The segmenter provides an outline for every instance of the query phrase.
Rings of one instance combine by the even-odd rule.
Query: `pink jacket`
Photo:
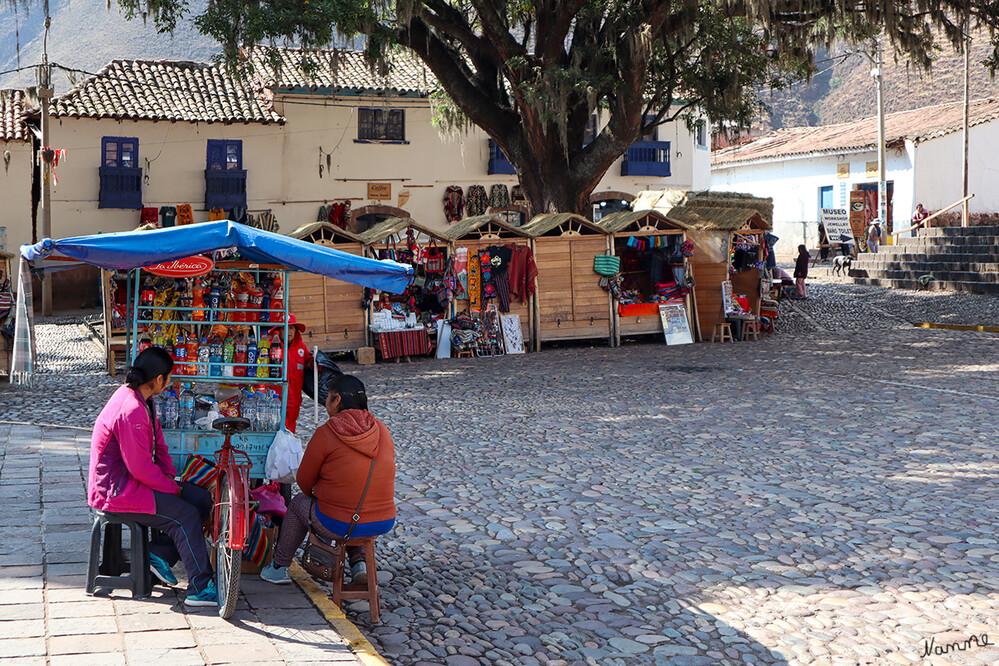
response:
[[[154,490],[170,494],[176,493],[178,487],[174,479],[177,473],[168,452],[161,429],[157,423],[154,429],[147,406],[139,392],[123,385],[119,387],[107,403],[95,422],[92,438],[88,488],[88,505],[99,510],[124,513],[155,513]]]

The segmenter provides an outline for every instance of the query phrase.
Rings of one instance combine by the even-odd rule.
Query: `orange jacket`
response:
[[[319,511],[335,520],[350,523],[361,497],[373,458],[374,466],[370,483],[361,509],[359,523],[377,522],[395,518],[394,488],[395,466],[393,441],[385,425],[366,410],[346,410],[333,416],[315,432],[307,446],[297,473],[297,482],[306,495],[315,497]]]

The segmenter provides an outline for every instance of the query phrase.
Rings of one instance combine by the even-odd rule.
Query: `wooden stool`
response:
[[[376,537],[349,538],[346,542],[338,541],[346,546],[361,546],[364,550],[367,573],[367,584],[345,584],[344,579],[347,556],[346,547],[343,552],[345,556],[338,562],[333,578],[333,589],[332,602],[342,609],[342,603],[344,599],[368,599],[371,618],[372,623],[380,622],[380,604],[378,588],[374,546]]]
[[[755,319],[753,320],[744,322],[742,329],[742,340],[747,340],[751,334],[754,340],[759,340],[761,331],[759,320]]]
[[[715,342],[717,338],[721,338],[717,341],[724,342],[727,336],[728,341],[734,342],[734,338],[732,333],[731,324],[727,322],[721,322],[715,324],[711,338],[711,342]]]
[[[474,358],[474,354],[472,348],[461,348],[458,352],[456,358]]]

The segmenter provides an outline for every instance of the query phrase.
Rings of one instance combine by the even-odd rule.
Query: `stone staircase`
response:
[[[975,226],[971,227],[939,227],[921,230],[917,238],[901,237],[896,245],[881,247],[878,254],[862,253],[853,262],[850,276],[856,283],[897,288],[940,290],[977,293],[999,294],[999,226]],[[925,274],[934,276],[924,288],[917,279]]]

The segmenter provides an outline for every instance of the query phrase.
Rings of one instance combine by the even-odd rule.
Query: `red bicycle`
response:
[[[221,618],[229,618],[234,611],[238,599],[242,554],[249,537],[249,485],[248,476],[252,463],[247,454],[231,445],[231,435],[237,434],[250,427],[251,423],[248,419],[240,417],[218,418],[212,426],[224,434],[223,446],[213,455],[220,474],[215,486],[211,534],[215,555],[215,570],[218,595],[218,611]]]

